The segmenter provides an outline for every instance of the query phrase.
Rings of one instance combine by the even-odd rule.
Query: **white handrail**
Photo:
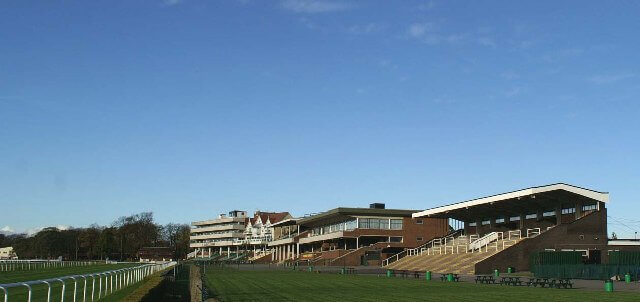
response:
[[[469,250],[479,250],[483,247],[487,246],[490,242],[501,240],[499,239],[504,237],[502,232],[492,232],[488,234],[477,240],[472,242],[469,246]]]

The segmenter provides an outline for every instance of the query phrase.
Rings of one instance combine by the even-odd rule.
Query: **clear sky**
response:
[[[92,223],[108,224],[120,216],[152,210],[159,222],[187,222],[214,217],[231,209],[289,211],[296,216],[340,206],[365,206],[374,201],[387,202],[387,207],[421,209],[537,185],[564,182],[611,193],[610,230],[633,237],[633,231],[640,228],[640,33],[640,4],[636,1],[432,1],[339,1],[335,0],[233,1],[178,0],[120,1],[27,1],[0,0],[0,227],[21,231],[51,225],[87,226]]]

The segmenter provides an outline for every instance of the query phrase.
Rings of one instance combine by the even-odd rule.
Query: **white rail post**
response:
[[[56,279],[56,280],[61,282],[62,283],[61,296],[61,301],[59,302],[64,302],[64,296],[65,292],[66,284],[62,279]]]
[[[26,283],[24,283],[22,284],[28,288],[28,295],[27,302],[31,302],[32,290],[31,286]]]
[[[83,296],[83,302],[86,302],[86,295],[87,281],[87,277],[84,275],[80,276],[84,279]]]
[[[77,281],[75,277],[73,276],[69,277],[72,279],[73,279],[74,283],[73,300],[73,302],[76,302],[76,298],[77,286]]]
[[[102,295],[101,296],[102,290],[102,274],[100,273],[98,273],[99,283],[99,288],[98,299],[100,299]]]
[[[47,295],[47,302],[50,302],[50,298],[51,288],[50,283],[46,281],[41,281],[46,284],[47,284],[48,288]]]
[[[0,286],[0,288],[4,293],[4,302],[8,302],[8,293],[7,291],[4,287]]]

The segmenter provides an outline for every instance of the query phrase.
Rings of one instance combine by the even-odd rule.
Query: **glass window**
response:
[[[369,219],[369,228],[372,229],[380,229],[380,219]]]
[[[520,216],[512,216],[514,217],[510,217],[510,221],[518,221],[520,220]]]
[[[359,220],[359,224],[358,228],[368,229],[369,227],[369,219],[367,218],[360,218]]]
[[[564,214],[571,214],[575,213],[575,208],[564,208],[566,209],[562,209],[561,213]]]
[[[402,228],[402,219],[391,219],[391,225],[390,229],[397,230],[403,229]]]
[[[504,223],[505,221],[505,219],[503,218],[499,218],[498,220],[497,218],[495,222],[498,224],[499,223]]]
[[[486,221],[482,221],[482,225],[489,225],[490,223],[490,221],[488,220],[484,220]]]
[[[543,213],[543,217],[548,217],[555,216],[555,211],[548,211],[550,212],[545,212]]]
[[[403,238],[404,237],[390,237],[390,242],[402,242]]]
[[[533,219],[537,218],[537,214],[529,214],[525,216],[525,219]]]
[[[472,222],[470,223],[469,224],[470,227],[475,227],[477,225],[476,222]]]
[[[380,219],[380,229],[389,229],[389,219]]]
[[[355,219],[353,220],[347,221],[345,225],[346,230],[353,230],[357,227],[356,225],[356,221]]]

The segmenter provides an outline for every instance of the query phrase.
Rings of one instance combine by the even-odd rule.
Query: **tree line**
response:
[[[120,217],[108,227],[94,225],[84,228],[74,228],[66,230],[61,230],[54,227],[46,228],[31,236],[24,234],[0,235],[0,247],[12,246],[17,255],[22,259],[57,259],[61,257],[65,260],[103,260],[108,259],[125,261],[136,259],[139,250],[144,247],[171,247],[177,259],[184,259],[189,251],[189,241],[190,227],[186,224],[177,224],[171,223],[164,225],[154,223],[152,212],[144,212],[134,215]]]

